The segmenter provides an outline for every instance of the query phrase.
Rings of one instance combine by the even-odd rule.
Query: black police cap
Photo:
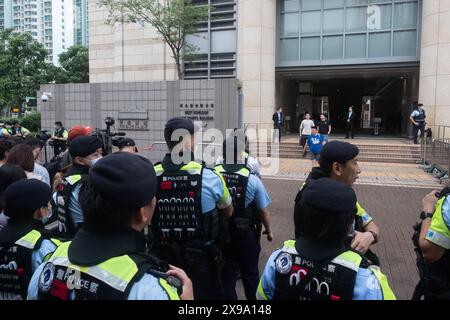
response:
[[[171,132],[173,132],[178,129],[183,129],[187,130],[190,134],[194,134],[199,128],[199,127],[195,125],[193,121],[189,118],[185,117],[175,117],[173,118],[172,118],[166,123],[165,128]]]
[[[69,152],[72,157],[76,157],[77,156],[81,157],[85,157],[95,152],[96,152],[97,149],[102,148],[102,143],[100,139],[99,139],[95,136],[80,136],[72,140],[69,146]]]
[[[359,154],[359,150],[357,146],[346,142],[340,141],[330,141],[323,146],[320,156],[323,159],[333,162],[338,162],[342,163],[355,158]]]
[[[133,139],[129,138],[121,138],[118,142],[118,148],[121,149],[125,147],[131,146],[135,146],[135,141]]]
[[[46,184],[36,179],[22,179],[11,184],[5,191],[4,196],[5,206],[4,210],[6,215],[11,211],[16,212],[24,212],[24,213],[34,211],[42,207],[46,207],[51,198],[51,188]]]
[[[317,180],[313,180],[303,192],[302,199],[309,205],[318,209],[324,210],[324,212],[340,214],[352,212],[355,210],[357,198],[353,189],[349,186],[333,179],[326,178],[322,178]]]
[[[89,178],[95,190],[103,197],[114,203],[124,207],[133,208],[141,208],[149,204],[155,195],[156,191],[156,175],[152,163],[147,159],[138,155],[125,152],[117,152],[108,155],[99,160],[89,171]]]

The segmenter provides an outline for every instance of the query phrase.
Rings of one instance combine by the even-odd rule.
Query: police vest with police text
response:
[[[149,257],[131,254],[114,257],[93,266],[80,266],[72,264],[68,257],[68,250],[71,242],[65,242],[55,251],[49,260],[44,266],[39,278],[38,293],[38,298],[42,300],[46,299],[57,300],[126,300],[133,285],[143,277],[146,273],[150,273],[155,266]],[[179,296],[176,288],[170,286],[166,280],[162,278],[158,278],[158,283],[165,292],[170,300],[179,300]]]
[[[351,251],[346,251],[331,260],[323,262],[319,262],[306,259],[299,254],[295,247],[295,239],[284,242],[284,246],[278,255],[275,260],[275,284],[274,299],[315,300],[352,300],[357,274],[363,259],[358,253]],[[389,300],[396,299],[388,284],[385,276],[381,273],[377,267],[369,266],[380,283],[384,300]],[[260,283],[258,291],[263,297],[265,296]],[[310,281],[302,281],[306,277]]]
[[[175,171],[167,171],[162,164],[155,164],[155,170],[157,177],[157,193],[156,191],[157,204],[152,221],[152,229],[157,239],[164,243],[181,242],[193,240],[204,242],[214,241],[218,236],[220,231],[218,211],[215,209],[210,213],[203,214],[201,205],[202,175],[205,165],[192,161]]]
[[[42,242],[45,238],[42,233],[36,230],[32,230],[16,241],[12,243],[0,243],[0,300],[21,300],[26,299],[28,286],[30,280],[32,275],[32,262],[31,260],[33,251],[39,250]],[[56,240],[52,240],[56,244],[60,244]]]

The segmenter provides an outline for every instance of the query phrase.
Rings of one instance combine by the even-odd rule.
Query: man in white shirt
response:
[[[311,117],[309,112],[308,111],[305,115],[305,119],[301,122],[299,131],[300,133],[300,146],[304,148],[304,147],[308,138],[311,134],[311,128],[315,125],[313,120],[311,120]],[[304,149],[303,157],[304,156],[306,156],[306,150]]]

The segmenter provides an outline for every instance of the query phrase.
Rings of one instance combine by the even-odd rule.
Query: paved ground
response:
[[[412,226],[415,222],[419,214],[421,206],[421,200],[425,194],[431,190],[420,188],[390,187],[363,185],[356,185],[355,189],[358,199],[367,212],[373,216],[381,230],[381,238],[379,243],[372,248],[380,256],[382,271],[386,274],[393,289],[398,299],[410,299],[418,278],[415,262],[415,255],[411,241],[412,233]],[[270,207],[272,216],[272,226],[275,240],[271,243],[262,238],[262,251],[260,257],[260,271],[262,271],[266,262],[272,251],[281,246],[284,240],[292,238],[294,233],[293,220],[293,202],[299,182],[294,180],[285,180],[263,179],[273,202]],[[240,297],[243,298],[241,285],[239,287]]]

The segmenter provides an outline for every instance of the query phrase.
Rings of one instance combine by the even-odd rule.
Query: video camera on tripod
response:
[[[105,119],[106,129],[99,129],[97,127],[91,135],[96,136],[101,140],[102,144],[103,155],[108,155],[106,154],[112,153],[112,146],[118,146],[118,142],[119,142],[121,138],[127,134],[124,132],[112,132],[110,127],[113,127],[115,123],[115,119],[111,117],[106,117]]]
[[[47,150],[47,141],[51,138],[51,134],[48,133],[48,130],[40,130],[40,133],[36,134],[36,138],[37,138],[43,142],[43,146],[45,158],[45,163],[48,163]],[[49,141],[48,144],[51,145],[52,141]]]

